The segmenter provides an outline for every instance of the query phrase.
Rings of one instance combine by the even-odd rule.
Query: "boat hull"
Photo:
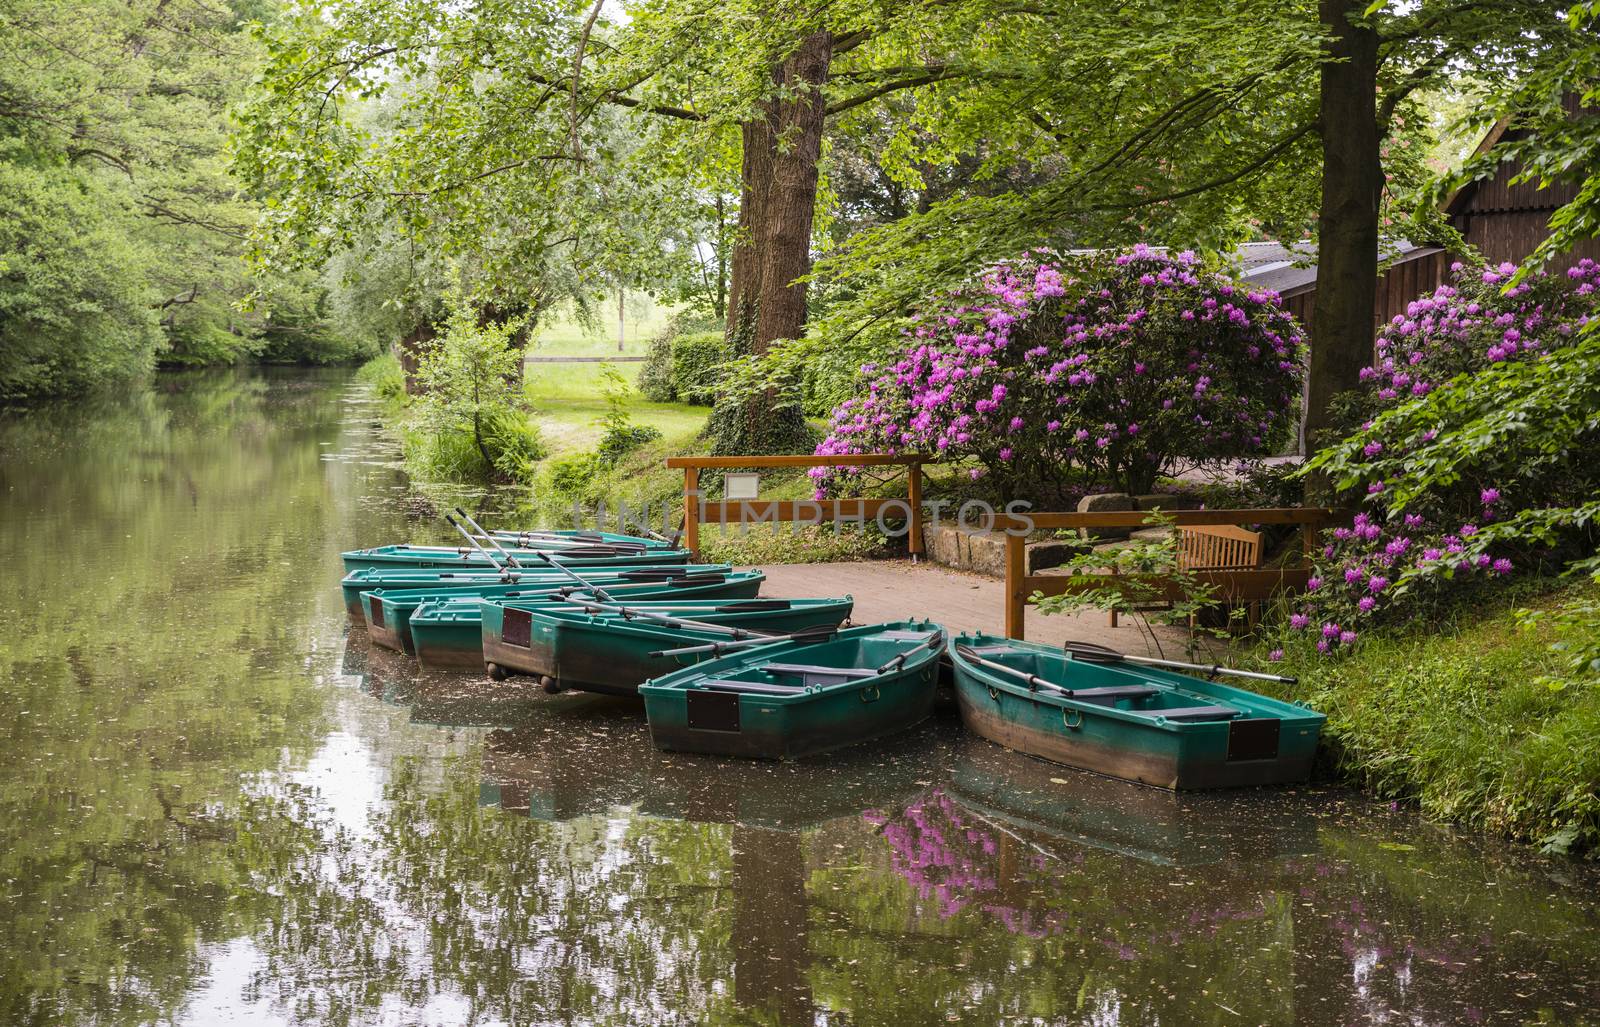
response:
[[[1245,715],[1229,720],[1195,723],[1167,722],[1156,709],[1145,714],[1033,690],[964,660],[952,652],[957,701],[964,726],[973,733],[1011,749],[1063,765],[1175,791],[1292,783],[1305,780],[1310,774],[1323,719],[1319,714],[1242,690],[1159,671],[1115,671],[1133,681],[1165,683],[1179,678],[1186,693],[1238,707]],[[1010,645],[1055,657],[1059,652],[1021,642]]]
[[[426,610],[420,603],[409,612],[402,638],[396,631],[393,639],[428,666],[483,669],[486,663],[495,661],[487,656],[483,648],[482,627],[483,603],[458,596],[457,601],[429,602]],[[682,579],[647,586],[607,587],[608,594],[618,598],[669,598],[748,599],[758,594],[765,577],[758,572],[739,572],[725,575],[712,575],[702,582]],[[380,645],[396,646],[382,641],[369,625],[369,635]]]
[[[481,659],[509,672],[548,678],[559,688],[636,697],[640,685],[651,678],[663,676],[707,659],[711,653],[651,657],[651,651],[713,643],[727,638],[712,632],[672,628],[608,617],[578,617],[517,610],[493,603],[483,603]],[[686,610],[674,612],[675,616],[749,630],[777,633],[837,625],[850,616],[853,603],[847,599],[831,602],[803,602],[790,606],[724,614]],[[506,637],[508,616],[512,624],[511,641]],[[525,630],[528,644],[520,644]]]
[[[864,680],[839,683],[793,695],[720,694],[707,701],[708,692],[697,688],[695,683],[746,668],[753,660],[808,659],[810,654],[841,642],[867,639],[886,630],[936,632],[943,637],[937,625],[902,623],[893,625],[870,625],[841,631],[835,641],[819,646],[789,646],[779,643],[756,654],[721,658],[649,682],[638,689],[644,700],[653,743],[658,749],[715,755],[780,760],[806,758],[901,732],[925,721],[932,712],[938,676],[939,650],[925,646],[911,650],[902,668]]]

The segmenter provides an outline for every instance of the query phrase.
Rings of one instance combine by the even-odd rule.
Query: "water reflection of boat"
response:
[[[410,719],[414,723],[446,727],[496,727],[520,723],[533,715],[545,697],[535,687],[509,687],[482,679],[425,669],[401,654],[371,645],[363,632],[356,630],[347,635],[341,672],[358,679],[359,690],[387,704],[410,707]]]
[[[1167,865],[1202,865],[1243,858],[1258,859],[1317,852],[1318,838],[1315,822],[1304,816],[1281,816],[1269,793],[1174,793],[1061,767],[966,736],[962,740],[947,791],[955,802],[977,816],[1007,828],[1038,835],[1045,842],[1058,841],[1115,852],[1146,862]]]
[[[879,744],[837,754],[825,760],[775,764],[704,758],[659,752],[652,748],[638,702],[606,696],[577,694],[546,698],[536,715],[514,729],[493,731],[486,739],[480,801],[541,819],[562,821],[627,805],[647,815],[705,823],[731,823],[794,831],[907,799],[924,786],[929,761],[948,757],[958,733],[953,723],[932,723]]]

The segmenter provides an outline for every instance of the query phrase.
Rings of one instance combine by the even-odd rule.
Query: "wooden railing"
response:
[[[1309,577],[1319,527],[1348,513],[1326,508],[1253,508],[1163,512],[1162,519],[1177,526],[1220,525],[1303,525],[1303,558],[1299,566],[1255,569],[1193,570],[1199,582],[1215,586],[1219,597],[1233,604],[1260,601],[1285,590],[1303,589]],[[1005,635],[1017,639],[1024,638],[1024,616],[1028,598],[1036,592],[1049,596],[1091,590],[1096,583],[1074,583],[1064,575],[1030,575],[1027,571],[1025,521],[1015,517],[999,516],[994,528],[1007,531],[1005,557]],[[1151,526],[1149,511],[1109,511],[1105,512],[1044,512],[1026,514],[1034,529],[1071,529],[1138,528]],[[1170,598],[1181,598],[1176,584],[1167,583],[1164,587]],[[1162,597],[1163,584],[1152,580],[1157,600]]]
[[[694,553],[699,553],[699,527],[702,523],[821,522],[827,521],[876,519],[886,511],[902,513],[897,519],[907,520],[909,551],[914,558],[923,552],[921,500],[922,466],[929,458],[914,454],[859,454],[849,455],[693,456],[669,457],[665,466],[684,470],[684,545]],[[702,469],[730,468],[906,466],[908,475],[907,498],[776,501],[755,499],[708,503],[699,498],[699,474]]]

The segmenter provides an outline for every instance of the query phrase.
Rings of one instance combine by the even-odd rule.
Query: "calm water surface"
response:
[[[1499,1024],[1595,1022],[1600,1005],[1600,888],[1592,871],[1450,833],[1344,792],[1317,789],[1182,798],[1087,777],[1010,754],[940,721],[880,748],[797,767],[719,762],[655,753],[637,706],[505,689],[463,676],[428,676],[349,633],[336,586],[341,548],[442,534],[416,517],[365,396],[341,373],[176,377],[124,399],[0,415],[0,1023],[185,1024]]]

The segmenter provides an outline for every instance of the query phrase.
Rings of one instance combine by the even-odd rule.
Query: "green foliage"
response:
[[[601,421],[603,433],[597,452],[602,463],[608,466],[613,465],[625,454],[661,437],[661,431],[655,427],[634,424],[628,409],[629,399],[633,391],[626,379],[614,364],[602,364],[603,391],[607,409]]]
[[[1183,628],[1186,652],[1192,658],[1198,654],[1206,636],[1225,637],[1226,630],[1203,626],[1213,613],[1222,607],[1215,585],[1202,581],[1198,573],[1181,562],[1177,534],[1171,518],[1153,510],[1145,523],[1163,530],[1158,538],[1131,538],[1125,542],[1096,546],[1093,538],[1083,537],[1084,548],[1060,566],[1066,582],[1076,590],[1051,597],[1036,592],[1029,600],[1044,615],[1075,615],[1094,610],[1128,617],[1139,628],[1149,650],[1159,656],[1165,655],[1157,625]]]
[[[798,373],[789,365],[767,363],[756,357],[748,356],[728,362],[720,386],[721,390],[707,426],[713,455],[761,455],[811,452],[819,436],[804,418]]]
[[[404,404],[406,397],[404,372],[397,358],[390,352],[373,358],[361,366],[356,375],[357,380],[373,388],[376,395],[391,404]]]
[[[673,340],[671,357],[673,390],[679,401],[697,405],[710,405],[715,403],[720,386],[721,366],[731,358],[730,350],[721,332],[699,332],[680,335]]]
[[[311,277],[269,276],[262,281],[264,301],[245,311],[240,305],[250,291],[242,243],[259,210],[226,174],[224,155],[228,106],[237,101],[257,70],[259,52],[245,24],[272,11],[251,0],[172,5],[155,0],[46,2],[9,6],[0,17],[0,154],[0,397],[68,393],[142,373],[157,362],[178,365],[226,363],[268,348],[300,361],[352,356],[348,348],[330,338],[318,313],[321,286]]]
[[[126,214],[114,189],[86,170],[45,160],[23,163],[16,145],[0,153],[0,399],[82,391],[98,383],[148,372],[163,338],[153,303],[155,293],[149,283],[153,255],[127,238]]]
[[[541,472],[538,491],[549,491],[564,499],[580,499],[586,497],[591,487],[604,471],[604,466],[600,457],[593,453],[571,453],[548,460]]]
[[[735,565],[794,564],[861,561],[883,558],[892,554],[895,544],[872,523],[859,530],[847,525],[836,531],[833,525],[760,524],[747,526],[747,531],[731,530],[718,533],[702,528],[701,541],[702,556],[707,562],[730,563]]]
[[[1553,852],[1597,851],[1600,834],[1600,677],[1573,667],[1573,656],[1591,646],[1595,635],[1594,590],[1543,598],[1538,615],[1515,617],[1505,605],[1480,604],[1405,632],[1371,637],[1343,661],[1322,661],[1307,641],[1289,647],[1282,669],[1301,678],[1300,684],[1279,691],[1308,703],[1329,717],[1326,733],[1341,772],[1382,797],[1416,800],[1426,814],[1537,842]]]
[[[686,309],[673,314],[662,329],[652,338],[637,380],[638,389],[646,398],[656,402],[692,402],[681,398],[677,388],[678,377],[675,351],[677,342],[684,337],[714,332],[721,336],[721,327],[716,319],[695,309]],[[691,388],[697,387],[699,382],[691,383]]]
[[[410,453],[423,476],[451,480],[526,479],[546,453],[521,389],[522,351],[512,343],[522,327],[517,321],[482,322],[462,304],[452,311],[444,331],[424,354],[417,373],[419,391],[407,431]]]

